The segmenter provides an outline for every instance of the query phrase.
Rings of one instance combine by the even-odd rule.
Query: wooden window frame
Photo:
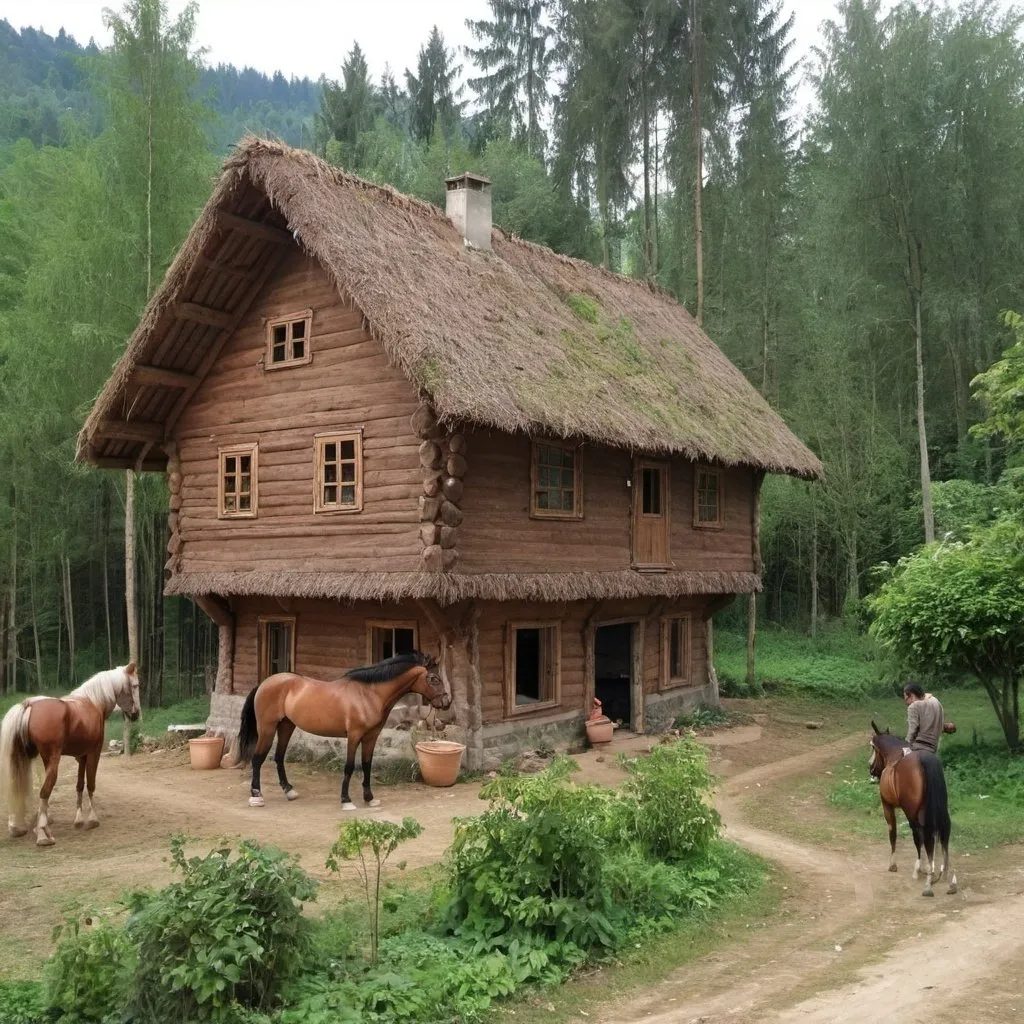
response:
[[[313,512],[317,515],[344,515],[357,514],[363,511],[363,482],[364,476],[363,427],[340,431],[334,431],[315,434],[313,447],[314,465],[314,479]],[[332,442],[339,444],[346,441],[354,441],[356,454],[355,459],[356,472],[355,489],[355,505],[325,505],[323,501],[324,476],[323,452],[324,446]],[[337,482],[340,494],[341,480]]]
[[[694,466],[693,487],[693,525],[695,529],[724,530],[725,479],[723,470],[712,466],[699,464]],[[717,481],[717,504],[718,518],[713,521],[705,521],[700,519],[700,506],[699,499],[701,474],[713,474]]]
[[[218,519],[253,519],[257,517],[258,509],[258,462],[259,444],[253,443],[224,446],[218,448],[218,498]],[[227,457],[240,457],[247,454],[251,457],[250,484],[251,508],[243,511],[239,510],[227,511],[225,507],[226,495],[224,485],[225,470],[224,461]]]
[[[693,633],[691,613],[664,614],[661,621],[661,661],[660,688],[664,690],[691,685],[693,677],[693,658],[692,641]],[[674,677],[671,672],[671,628],[674,621],[681,621],[685,623],[685,674],[680,677]]]
[[[510,718],[558,709],[562,701],[561,658],[562,647],[561,636],[561,623],[556,620],[517,620],[507,622],[505,626],[505,644],[504,659],[505,681],[504,689],[505,717]],[[554,629],[554,662],[553,695],[552,699],[531,704],[519,705],[515,704],[515,634],[518,629]]]
[[[312,360],[311,332],[313,313],[311,307],[291,313],[272,317],[266,320],[266,344],[263,367],[267,370],[278,370],[296,366],[309,364]],[[273,361],[274,335],[274,328],[287,324],[286,347],[292,345],[291,325],[300,321],[304,321],[304,355],[298,358],[288,358],[277,362]]]
[[[258,630],[257,634],[258,648],[257,653],[259,677],[258,682],[262,682],[269,675],[269,648],[266,638],[266,626],[273,624],[288,624],[291,628],[290,659],[292,672],[296,672],[296,653],[297,617],[293,615],[269,615],[258,617]]]
[[[367,664],[373,664],[376,660],[374,649],[373,634],[375,629],[408,629],[413,631],[413,646],[415,650],[419,650],[419,635],[418,622],[414,620],[395,620],[371,619],[366,621],[366,636]]]
[[[582,445],[559,440],[536,439],[531,441],[530,454],[530,518],[550,520],[583,520],[584,514],[582,479]],[[539,448],[542,446],[559,449],[573,453],[574,495],[574,506],[572,510],[554,509],[542,509],[537,506]]]
[[[630,525],[630,549],[631,567],[638,572],[668,572],[673,566],[672,558],[671,479],[671,464],[669,460],[646,457],[635,457],[633,467],[632,494],[633,510],[633,521]],[[633,532],[637,521],[644,519],[661,519],[665,520],[666,542],[666,560],[662,562],[640,562],[635,559],[636,550]],[[662,478],[662,513],[643,513],[643,472],[645,468],[658,469]]]

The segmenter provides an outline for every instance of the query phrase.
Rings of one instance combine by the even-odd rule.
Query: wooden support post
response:
[[[235,617],[227,601],[223,598],[216,595],[193,595],[192,600],[204,613],[218,625],[218,662],[215,692],[229,694],[233,692],[233,670],[235,639]]]
[[[752,484],[751,527],[753,572],[760,578],[762,570],[759,535],[761,490],[764,477],[764,472],[758,472],[753,475]],[[756,681],[756,625],[757,613],[756,590],[749,593],[748,604],[747,661],[746,680],[749,692],[756,692],[758,688]]]
[[[584,714],[589,715],[595,695],[596,672],[595,657],[595,650],[597,619],[603,606],[603,602],[599,600],[593,603],[589,613],[585,619],[581,634],[584,657]]]
[[[645,617],[640,617],[633,628],[632,675],[632,691],[631,700],[633,712],[632,730],[638,734],[644,732],[644,657],[645,631]]]

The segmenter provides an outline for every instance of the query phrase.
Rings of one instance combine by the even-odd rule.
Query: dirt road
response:
[[[771,782],[820,770],[864,743],[859,735],[734,775],[723,784],[717,799],[728,837],[781,866],[789,879],[778,923],[764,929],[752,939],[694,962],[640,997],[606,1009],[596,1018],[604,1024],[634,1024],[639,1021],[663,1024],[768,1024],[876,1024],[926,1022],[1010,1022],[1024,1018],[1024,863],[1010,850],[960,861],[957,868],[962,888],[958,896],[944,896],[945,884],[937,885],[935,900],[920,897],[921,883],[912,881],[913,846],[903,839],[899,874],[886,872],[887,852],[881,821],[878,844],[841,852],[805,845],[744,823],[742,800]]]

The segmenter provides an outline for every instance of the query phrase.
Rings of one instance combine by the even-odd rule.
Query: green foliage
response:
[[[577,316],[590,323],[597,324],[599,319],[599,305],[595,299],[586,295],[569,293],[566,297],[565,301]]]
[[[0,981],[0,1020],[5,1024],[41,1024],[50,1018],[46,1008],[45,990],[41,983],[26,981]]]
[[[369,919],[372,962],[377,961],[380,931],[380,893],[382,868],[391,855],[402,843],[415,838],[423,832],[422,824],[407,815],[400,824],[376,818],[359,818],[345,822],[340,826],[338,839],[332,846],[326,862],[327,869],[335,872],[339,871],[339,861],[357,860],[357,871],[364,889]]]
[[[702,703],[692,709],[677,716],[674,722],[675,728],[691,728],[695,730],[713,729],[718,726],[730,725],[731,719],[729,712],[720,705],[710,705]]]
[[[172,864],[183,878],[155,893],[133,893],[128,900],[131,913],[124,932],[138,953],[138,964],[134,976],[134,1002],[144,1019],[228,1021],[234,1003],[256,1008],[268,1007],[282,985],[299,972],[310,943],[310,925],[300,912],[302,903],[316,898],[316,884],[289,856],[247,840],[240,843],[234,859],[225,847],[202,857],[185,858],[183,836],[171,841]]]
[[[1002,436],[1016,451],[1024,447],[1024,341],[1024,316],[1012,311],[1003,311],[1004,324],[1014,333],[1015,343],[1003,352],[1003,356],[987,370],[973,379],[974,397],[982,403],[986,413],[986,419],[972,428],[972,433],[978,436]]]
[[[875,618],[870,631],[908,670],[950,677],[974,675],[989,694],[1011,750],[1020,748],[1019,684],[1024,663],[1024,522],[1008,518],[990,527],[977,530],[970,541],[934,544],[886,569],[887,578],[870,606]]]
[[[709,800],[713,782],[707,766],[706,749],[691,739],[656,746],[647,757],[619,758],[628,775],[620,791],[635,801],[634,805],[623,802],[629,820],[626,833],[635,840],[643,854],[652,861],[670,863],[685,860],[706,849],[719,834],[721,819]]]
[[[46,967],[46,1002],[48,1007],[61,1013],[63,1019],[69,1022],[101,1022],[126,1006],[131,998],[134,974],[138,964],[136,951],[120,926],[91,918],[84,928],[82,920],[76,917],[68,920],[55,931],[59,941]]]

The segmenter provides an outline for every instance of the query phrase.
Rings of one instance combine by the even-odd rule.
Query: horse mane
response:
[[[68,694],[69,697],[87,700],[99,707],[105,709],[111,708],[116,704],[118,696],[126,685],[127,677],[123,666],[98,672]]]
[[[900,749],[906,745],[905,739],[900,736],[894,735],[888,732],[879,732],[872,737],[872,741],[878,748],[884,752],[890,750],[896,750]]]
[[[428,656],[419,651],[399,654],[372,665],[350,669],[345,674],[344,678],[355,681],[366,683],[379,683],[388,682],[402,675],[414,667],[429,665]]]

